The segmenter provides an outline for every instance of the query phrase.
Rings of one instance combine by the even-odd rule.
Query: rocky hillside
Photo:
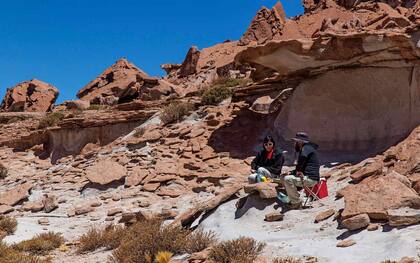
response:
[[[50,85],[37,80],[22,83],[8,90],[1,107],[0,118],[0,233],[3,241],[0,245],[0,262],[36,262],[50,259],[54,262],[262,262],[337,262],[410,262],[417,262],[420,255],[420,126],[419,29],[420,7],[417,1],[378,1],[304,0],[305,14],[287,19],[281,3],[260,9],[241,38],[202,49],[191,47],[182,63],[161,65],[168,75],[162,78],[152,77],[125,59],[121,59],[77,92],[78,99],[54,106],[59,91]],[[312,202],[301,210],[290,210],[275,198],[283,186],[273,183],[247,184],[251,160],[261,145],[263,136],[270,133],[288,153],[284,174],[293,169],[293,149],[289,139],[298,131],[307,131],[319,145],[323,165],[320,173],[328,181],[329,197]]]

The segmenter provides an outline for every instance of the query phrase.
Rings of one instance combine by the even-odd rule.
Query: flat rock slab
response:
[[[262,199],[267,199],[276,198],[277,196],[277,189],[276,191],[277,184],[273,183],[267,183],[261,182],[263,183],[249,184],[244,187],[244,191],[247,193],[251,194],[257,191]]]
[[[282,213],[278,212],[271,212],[273,213],[269,213],[265,215],[265,221],[270,222],[279,221],[283,220],[284,216]]]
[[[316,215],[315,220],[316,223],[323,221],[329,218],[335,214],[335,210],[333,209],[329,209],[324,211]]]
[[[121,180],[126,176],[127,172],[125,167],[116,162],[108,160],[103,160],[105,161],[100,161],[94,165],[87,168],[86,171],[86,176],[90,182],[95,183],[101,185],[106,185],[112,182]]]
[[[356,244],[356,241],[350,239],[348,240],[344,240],[339,242],[336,246],[342,248],[348,247],[352,246]]]
[[[370,219],[368,215],[366,214],[361,214],[350,218],[346,219],[342,221],[342,226],[347,229],[352,231],[353,230],[361,229],[367,227],[370,223]]]
[[[416,224],[420,223],[420,210],[416,209],[404,208],[400,208],[402,209],[388,210],[389,222],[390,226],[407,226]]]
[[[356,181],[360,181],[367,177],[379,174],[383,173],[382,172],[383,167],[382,163],[378,162],[375,162],[373,163],[361,168],[361,169],[357,171],[350,176],[352,179]]]
[[[0,195],[0,204],[6,205],[13,206],[17,204],[21,201],[27,199],[29,196],[29,192],[32,188],[34,186],[30,183],[25,183],[18,186],[17,186],[10,190],[5,192]]]

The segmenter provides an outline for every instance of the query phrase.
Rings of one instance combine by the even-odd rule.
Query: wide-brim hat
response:
[[[294,141],[307,143],[310,142],[310,139],[307,133],[303,132],[297,132],[294,138],[290,139]]]

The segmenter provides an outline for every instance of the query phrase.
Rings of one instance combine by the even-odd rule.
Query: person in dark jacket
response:
[[[293,209],[299,209],[302,205],[299,197],[299,193],[297,190],[297,186],[302,187],[311,187],[315,185],[319,182],[320,178],[320,165],[317,152],[318,146],[317,144],[310,142],[309,137],[306,133],[302,132],[298,132],[293,140],[295,141],[295,150],[297,153],[297,163],[295,171],[293,171],[291,175],[288,175],[283,178],[283,184],[285,188],[290,201],[290,207]]]
[[[281,173],[282,168],[284,161],[284,157],[281,149],[275,147],[275,142],[272,136],[266,136],[264,139],[263,147],[261,150],[253,160],[251,164],[251,170],[252,174],[248,178],[249,182],[252,183],[261,182],[263,178],[273,178],[278,177]]]

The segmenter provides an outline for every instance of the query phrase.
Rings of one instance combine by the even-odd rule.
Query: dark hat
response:
[[[310,142],[310,140],[308,134],[304,132],[297,132],[294,138],[292,138],[293,141],[297,141],[306,143]]]

